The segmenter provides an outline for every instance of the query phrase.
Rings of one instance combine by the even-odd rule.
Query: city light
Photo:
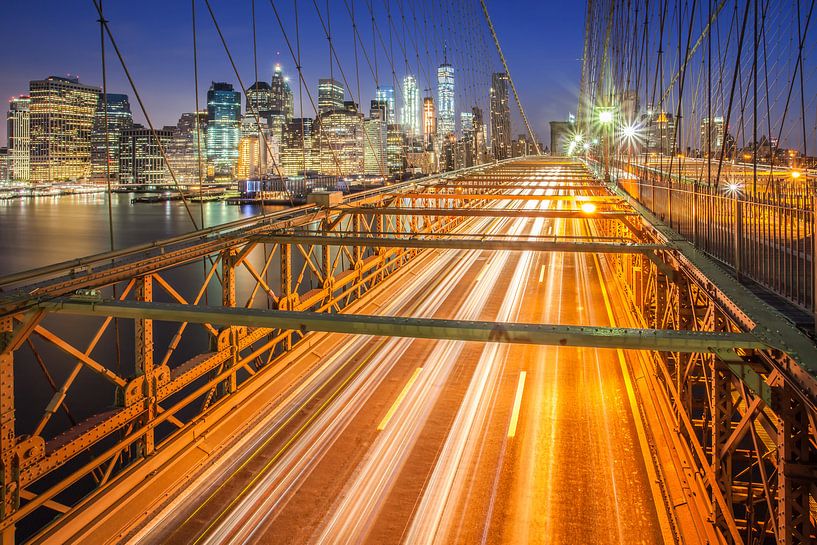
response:
[[[799,179],[801,176],[801,172],[797,171],[792,171],[791,173],[791,177],[794,179]]]
[[[593,214],[596,210],[596,206],[595,204],[590,202],[585,202],[587,203],[583,203],[580,207],[582,212],[586,214]]]
[[[612,124],[615,118],[615,113],[614,108],[610,107],[598,108],[598,120],[600,124],[604,125],[608,125]]]
[[[630,125],[622,128],[622,135],[624,138],[631,139],[635,137],[637,133],[637,128],[634,126]]]
[[[730,196],[736,196],[741,193],[743,188],[742,184],[735,182],[731,182],[726,184],[725,188],[725,192]]]

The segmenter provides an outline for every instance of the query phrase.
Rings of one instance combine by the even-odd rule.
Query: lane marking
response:
[[[666,505],[663,492],[659,484],[658,470],[650,448],[650,443],[644,423],[641,416],[641,411],[634,387],[630,375],[630,371],[624,350],[616,349],[617,357],[624,381],[628,401],[637,435],[642,458],[648,477],[648,481],[655,505]],[[596,269],[609,321],[612,327],[617,327],[615,318],[598,255],[594,254]],[[674,542],[672,527],[667,510],[655,508],[664,545]]]
[[[512,415],[508,431],[508,437],[511,438],[515,437],[517,427],[526,378],[526,371],[520,371],[519,380],[514,403]]]
[[[377,431],[383,431],[399,407],[409,390],[416,380],[423,368],[419,366],[414,372],[388,411],[383,419],[377,427]]]
[[[541,267],[539,277],[539,283],[542,283],[544,278],[545,271],[545,267],[544,263]]]

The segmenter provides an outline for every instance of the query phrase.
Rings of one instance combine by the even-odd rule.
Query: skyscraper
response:
[[[490,92],[491,144],[494,158],[500,160],[509,158],[511,151],[511,131],[509,99],[509,81],[506,72],[492,74],[492,83]]]
[[[403,97],[404,103],[401,115],[401,123],[405,132],[410,139],[420,136],[420,97],[416,79],[413,75],[406,75],[403,81]]]
[[[27,95],[10,99],[9,110],[7,116],[7,125],[9,168],[9,176],[12,181],[28,182],[30,178],[30,148],[31,144],[30,131],[30,99]]]
[[[106,101],[104,96],[100,95],[95,114],[91,135],[91,176],[94,181],[105,182],[110,174],[110,181],[115,182],[119,179],[119,142],[122,132],[132,126],[133,122],[132,115],[127,95],[108,93]]]
[[[284,127],[281,156],[282,169],[285,176],[296,176],[308,171],[315,171],[319,169],[319,152],[312,118],[293,118],[288,121]]]
[[[388,126],[385,120],[388,114],[388,105],[387,101],[372,100],[370,104],[370,111],[369,118],[364,121],[365,136],[364,143],[364,173],[372,175],[386,175],[389,171],[386,153],[387,143]]]
[[[276,64],[274,70],[271,82],[271,94],[272,100],[271,105],[271,109],[282,113],[286,120],[292,119],[294,115],[294,97],[288,82],[288,78],[283,75],[281,64]]]
[[[708,118],[704,118],[701,123],[701,145],[700,152],[705,157],[709,156],[718,157],[722,151],[725,134],[725,126],[723,117],[714,117],[712,123]]]
[[[438,99],[437,103],[439,120],[438,129],[439,134],[444,137],[455,132],[455,91],[454,68],[449,64],[446,57],[443,64],[439,66],[437,71],[438,89]]]
[[[206,157],[206,139],[207,111],[202,111],[197,114],[192,112],[182,114],[173,131],[173,138],[165,148],[169,161],[177,180],[181,183],[192,184],[197,184],[207,176]]]
[[[228,177],[233,175],[238,157],[238,146],[240,135],[241,95],[233,90],[233,86],[227,83],[213,82],[207,94],[207,148],[208,170],[212,168],[213,174],[218,177]]]
[[[318,87],[318,108],[320,113],[326,112],[335,109],[343,109],[345,92],[342,84],[333,79],[320,79]]]
[[[381,86],[376,89],[374,101],[385,102],[387,106],[385,121],[388,124],[394,124],[398,122],[395,116],[395,91],[393,86]]]
[[[167,147],[173,137],[171,130],[157,130],[155,137],[150,129],[137,124],[130,128],[123,130],[120,137],[119,172],[119,181],[123,184],[151,185],[164,183],[168,181],[168,170],[161,153],[159,142],[163,148]]]
[[[427,148],[433,150],[437,133],[437,117],[434,102],[432,97],[428,96],[423,99],[423,131],[424,143]]]
[[[259,81],[252,84],[246,91],[246,104],[245,108],[247,113],[251,115],[257,115],[262,118],[267,117],[270,111],[277,109],[274,104],[273,93],[271,85],[263,81]]]
[[[473,112],[460,112],[460,118],[461,130],[463,135],[467,135],[474,132],[474,117]]]
[[[80,84],[78,78],[64,78],[50,75],[47,79],[30,81],[31,181],[38,182],[87,178],[91,172],[91,154],[90,135],[100,92],[99,88]]]
[[[321,113],[319,117],[320,169],[322,173],[339,176],[345,176],[362,173],[364,169],[364,129],[363,116],[353,102],[345,102],[343,108],[330,110]]]
[[[676,138],[676,121],[675,117],[672,113],[660,112],[655,112],[651,110],[642,115],[641,125],[645,127],[645,144],[647,153],[655,153],[668,155],[675,153],[676,147],[675,136]]]

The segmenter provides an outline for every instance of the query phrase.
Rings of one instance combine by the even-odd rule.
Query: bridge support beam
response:
[[[20,500],[19,491],[19,474],[18,459],[16,455],[15,406],[14,374],[13,321],[11,316],[0,318],[0,476],[2,480],[0,487],[0,518],[6,518],[18,509]],[[15,529],[13,525],[0,530],[0,545],[13,545],[15,541]]]
[[[135,350],[136,374],[143,376],[142,390],[145,407],[144,425],[152,422],[157,413],[156,387],[154,373],[154,349],[153,320],[146,318],[135,320]],[[146,275],[137,279],[136,286],[136,297],[137,301],[148,303],[153,302],[153,275]],[[154,429],[150,429],[145,434],[144,438],[137,447],[137,456],[148,456],[154,453],[155,445]]]
[[[773,391],[773,407],[777,416],[777,493],[778,545],[804,545],[813,543],[814,528],[811,520],[810,497],[817,484],[817,469],[814,465],[817,460],[810,438],[810,430],[811,423],[807,410],[789,386],[783,385]]]

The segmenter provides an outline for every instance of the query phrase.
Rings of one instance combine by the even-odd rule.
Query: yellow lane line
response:
[[[519,376],[519,380],[516,393],[511,420],[508,431],[508,437],[511,438],[515,437],[517,427],[526,378],[526,372],[522,371]]]
[[[377,427],[377,431],[383,431],[397,410],[410,389],[418,377],[420,372],[422,371],[422,367],[418,367],[414,372],[388,411],[383,419]]]
[[[544,264],[541,266],[539,278],[539,283],[542,283],[544,278],[545,270],[545,266]]]
[[[674,542],[669,516],[666,510],[657,508],[657,506],[664,504],[664,495],[658,483],[659,477],[651,451],[646,429],[641,417],[641,413],[633,384],[630,377],[630,371],[623,349],[616,349],[617,358],[622,372],[628,399],[638,439],[642,457],[648,477],[651,493],[656,506],[656,511],[664,544],[669,544]],[[598,255],[594,254],[595,263],[603,298],[611,326],[616,328],[616,320],[607,290]]]

